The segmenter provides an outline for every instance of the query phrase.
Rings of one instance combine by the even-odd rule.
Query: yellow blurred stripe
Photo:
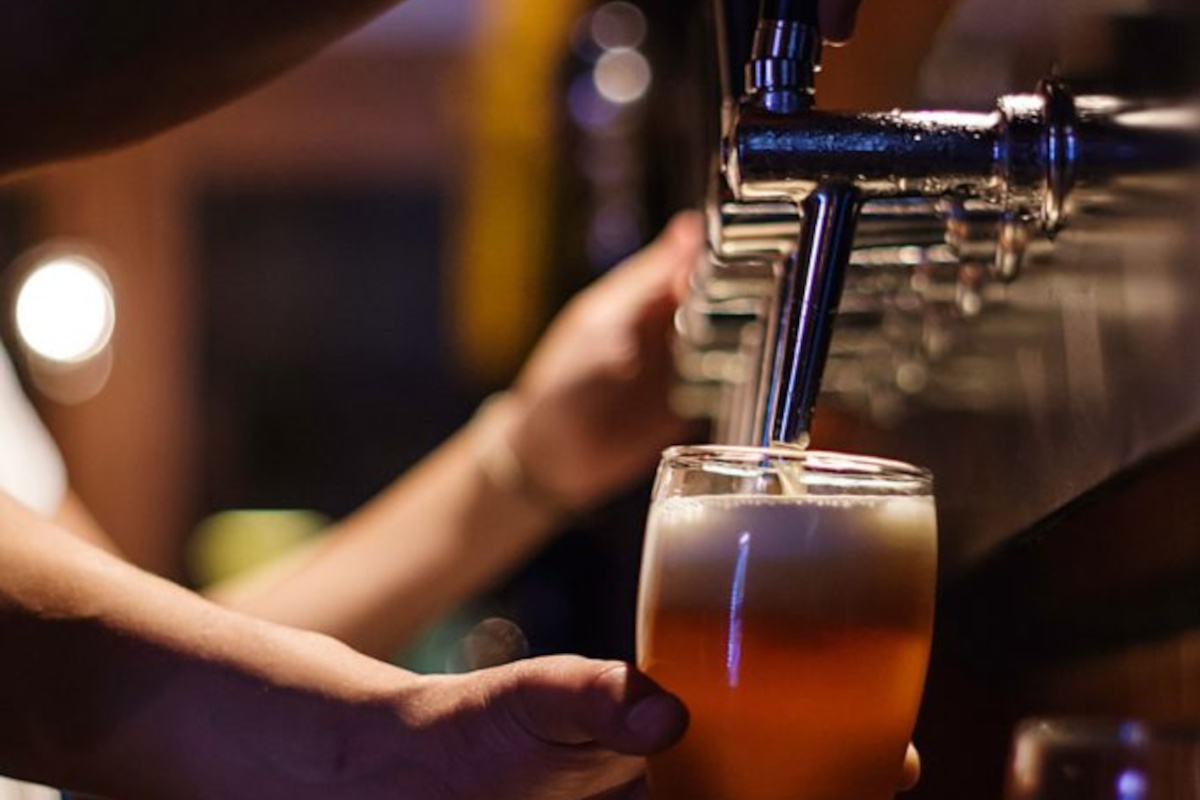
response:
[[[556,110],[561,104],[556,94],[556,80],[563,62],[572,23],[585,5],[581,0],[490,0],[479,5],[486,15],[462,103],[469,142],[462,220],[452,244],[454,263],[450,312],[458,358],[471,374],[487,381],[506,378],[518,363],[536,333],[545,311],[554,165],[556,161]]]

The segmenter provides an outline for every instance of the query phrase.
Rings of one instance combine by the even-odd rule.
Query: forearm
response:
[[[375,687],[380,697],[395,690],[404,674],[362,657],[326,639],[257,621],[220,609],[171,584],[145,574],[33,517],[4,495],[0,497],[0,639],[4,643],[0,677],[0,772],[127,799],[236,797],[228,783],[276,777],[297,765],[328,766],[333,754],[324,748],[332,719],[327,697],[370,705]],[[289,732],[287,748],[274,732]]]
[[[563,524],[564,509],[583,509],[603,501],[651,469],[662,448],[687,438],[689,427],[673,413],[668,400],[674,379],[670,333],[678,300],[676,288],[699,256],[703,230],[697,217],[683,216],[651,245],[576,298],[552,325],[508,393],[444,447],[316,547],[286,565],[239,586],[220,589],[215,596],[241,610],[333,635],[368,653],[387,654],[461,600],[521,562]],[[505,443],[522,479],[502,481],[503,470],[481,470],[480,454],[495,455],[497,439]]]
[[[365,507],[335,527],[320,543],[296,555],[288,562],[213,589],[211,598],[238,610],[289,625],[330,634],[361,651],[382,657],[395,651],[441,615],[527,559],[561,523],[560,514],[538,499],[497,484],[480,466],[480,450],[489,446],[518,412],[508,397],[459,433]]]
[[[135,0],[0,0],[0,175],[67,156],[113,147],[152,134],[208,110],[293,66],[388,7],[398,0],[179,0],[148,2]]]

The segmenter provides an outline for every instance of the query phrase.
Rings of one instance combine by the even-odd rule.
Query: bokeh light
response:
[[[653,79],[650,63],[642,53],[633,49],[614,49],[604,53],[597,62],[593,72],[593,79],[598,93],[607,100],[615,104],[627,105],[641,100],[649,90]]]
[[[642,11],[636,6],[628,2],[619,1],[606,3],[597,9],[592,16],[590,28],[592,38],[603,50],[628,49],[635,48],[642,44],[647,34],[647,21]]]
[[[109,345],[115,325],[115,305],[111,285],[103,269],[94,261],[81,255],[54,255],[31,268],[16,293],[15,318],[17,332],[23,345],[39,357],[55,363],[71,365],[87,361],[102,352]]]

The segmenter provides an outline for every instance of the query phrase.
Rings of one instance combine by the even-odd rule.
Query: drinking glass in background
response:
[[[650,795],[657,800],[886,800],[894,794],[920,702],[930,649],[936,581],[936,525],[930,473],[903,463],[863,457],[783,449],[704,446],[667,449],[659,468],[650,511],[642,566],[638,618],[638,660],[640,668],[684,701],[692,716],[682,743],[649,761]]]
[[[1174,726],[1156,726],[1144,722],[1077,719],[1033,719],[1021,723],[1014,734],[1006,794],[1007,800],[1200,800],[1200,727]]]

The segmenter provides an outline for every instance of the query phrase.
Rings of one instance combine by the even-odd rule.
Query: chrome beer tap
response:
[[[800,194],[790,190],[761,194],[762,199],[784,199],[797,203],[802,215],[797,249],[782,261],[769,324],[772,334],[763,351],[769,365],[764,369],[760,386],[760,417],[755,419],[764,446],[779,443],[806,445],[847,265],[859,212],[859,191],[852,181],[817,179]],[[746,68],[746,91],[734,118],[724,166],[729,185],[738,199],[754,199],[733,170],[740,162],[738,133],[745,115],[752,112],[782,118],[804,118],[814,113],[815,79],[822,50],[815,3],[810,0],[763,0],[750,58]]]
[[[729,383],[716,393],[718,440],[759,444],[806,444],[841,302],[847,269],[884,264],[906,269],[916,248],[919,264],[944,263],[958,269],[960,302],[966,317],[978,313],[981,280],[1014,281],[1030,252],[1047,249],[1075,204],[1101,202],[1124,180],[1174,170],[1195,159],[1194,115],[1185,125],[1172,126],[1160,112],[1151,125],[1142,110],[1109,96],[1073,96],[1059,80],[1045,79],[1034,93],[1002,96],[991,111],[895,111],[883,113],[830,112],[815,107],[815,80],[822,48],[812,0],[763,0],[743,76],[728,67],[737,61],[737,38],[718,0],[718,18],[725,21],[723,131],[709,195],[709,254],[694,283],[693,299],[680,315],[682,373],[707,384]],[[757,333],[746,333],[747,319],[756,321]]]

